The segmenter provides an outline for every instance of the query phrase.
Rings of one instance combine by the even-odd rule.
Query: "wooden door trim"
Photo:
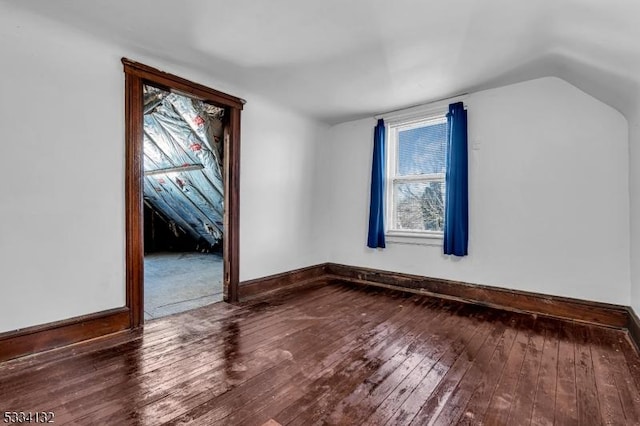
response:
[[[216,104],[218,106],[225,106],[233,109],[242,110],[246,101],[242,99],[228,94],[185,79],[180,77],[140,63],[131,60],[126,58],[122,58],[125,72],[128,75],[134,76],[142,80],[152,82],[154,86],[162,88],[169,91],[183,94],[190,97]]]
[[[130,313],[130,328],[136,328],[144,323],[143,305],[144,285],[143,243],[144,239],[143,210],[143,85],[148,84],[162,89],[192,97],[222,107],[228,108],[230,116],[228,145],[224,156],[225,174],[225,215],[224,222],[227,226],[225,240],[223,288],[225,302],[238,302],[239,266],[239,216],[240,118],[244,100],[122,57],[125,76],[125,149],[126,155],[125,166],[126,274],[126,304]]]

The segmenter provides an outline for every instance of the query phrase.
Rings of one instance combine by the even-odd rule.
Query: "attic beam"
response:
[[[216,221],[211,219],[198,205],[193,199],[186,194],[182,192],[182,188],[177,185],[173,179],[168,179],[171,186],[184,196],[184,199],[187,200],[192,209],[192,212],[196,213],[194,216],[204,223],[209,223],[215,227],[224,235],[224,228],[217,225]],[[198,194],[206,200],[208,204],[212,207],[213,211],[217,214],[222,218],[224,217],[224,213],[219,211],[214,204],[209,201],[197,188],[196,186],[192,186]],[[166,200],[164,200],[167,205],[171,208],[171,204]],[[208,221],[202,221],[203,216]],[[198,214],[202,216],[198,218]],[[153,160],[149,160],[153,163]],[[161,198],[165,198],[162,195]],[[180,217],[179,213],[177,217]]]
[[[184,172],[191,171],[200,170],[204,169],[204,165],[200,164],[194,164],[190,165],[187,165],[172,167],[157,169],[145,171],[143,175],[147,176],[155,175],[159,174],[175,172]]]

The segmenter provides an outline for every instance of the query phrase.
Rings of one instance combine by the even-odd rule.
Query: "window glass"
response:
[[[447,126],[446,121],[438,123],[406,130],[399,129],[398,135],[397,176],[404,176],[418,174],[424,174],[445,173],[447,137]]]
[[[389,177],[389,221],[389,230],[403,233],[428,234],[441,235],[444,229],[444,207],[446,195],[445,179],[448,131],[446,117],[442,115],[430,116],[423,119],[397,123],[389,127],[389,154],[390,160]]]
[[[444,208],[445,186],[443,181],[431,181],[429,182],[401,182],[395,183],[394,194],[394,201],[396,212],[396,228],[403,230],[423,230],[439,232],[443,232],[444,220]]]

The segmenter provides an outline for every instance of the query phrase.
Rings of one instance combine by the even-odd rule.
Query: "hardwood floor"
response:
[[[129,333],[0,365],[0,411],[53,411],[56,424],[201,424],[205,425],[322,424],[367,425],[441,424],[537,424],[640,424],[640,357],[621,331],[525,315],[372,287],[335,283],[325,286],[314,286],[237,305],[217,304],[151,322],[139,333]]]

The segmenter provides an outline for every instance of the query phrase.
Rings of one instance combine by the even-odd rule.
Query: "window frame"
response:
[[[429,231],[394,229],[396,215],[394,195],[394,185],[398,182],[427,182],[432,181],[443,182],[446,186],[446,173],[420,175],[396,176],[398,141],[398,133],[402,130],[408,130],[444,121],[446,122],[447,105],[425,109],[421,108],[398,113],[390,118],[385,118],[385,122],[387,141],[386,166],[385,175],[386,180],[385,223],[385,236],[387,241],[391,243],[426,245],[442,245],[444,231]]]

